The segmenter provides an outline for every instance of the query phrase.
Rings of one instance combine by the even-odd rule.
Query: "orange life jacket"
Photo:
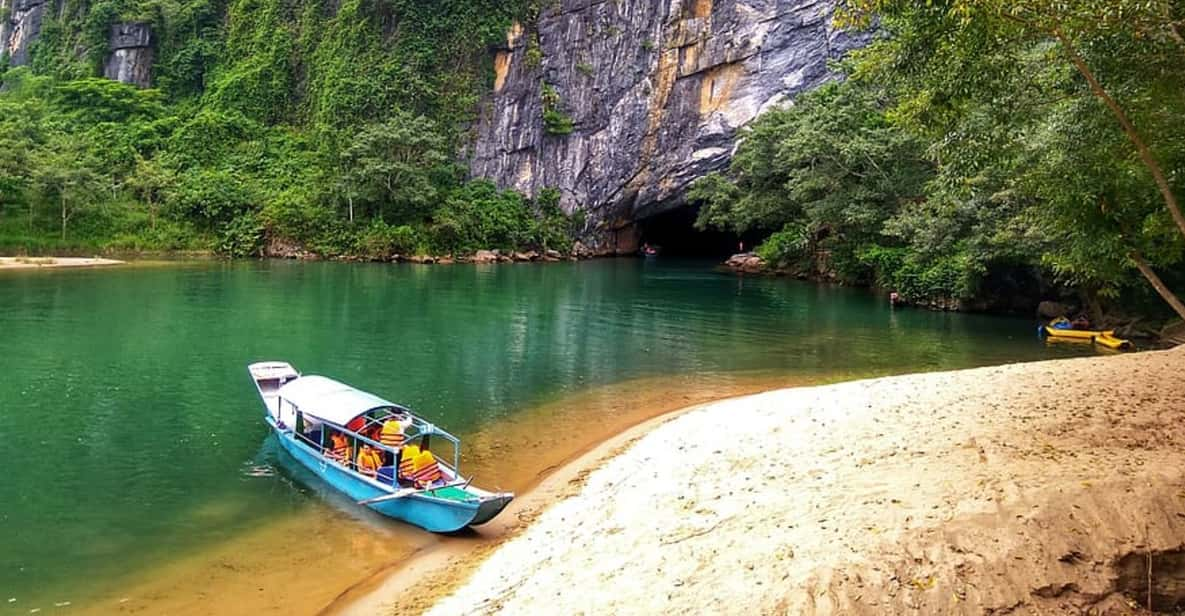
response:
[[[338,434],[331,435],[332,449],[327,450],[327,455],[332,458],[335,458],[343,462],[348,458],[348,454],[349,446],[348,441],[344,435]]]
[[[363,446],[357,458],[357,467],[359,472],[372,477],[376,475],[377,471],[382,465],[382,458],[378,451],[369,446]]]

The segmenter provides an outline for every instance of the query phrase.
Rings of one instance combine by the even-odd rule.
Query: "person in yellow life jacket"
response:
[[[381,453],[375,448],[368,444],[364,444],[360,449],[356,462],[358,472],[371,477],[375,477],[379,468],[383,465]]]
[[[412,475],[412,479],[416,486],[422,488],[430,487],[434,483],[443,479],[443,474],[433,454],[429,451],[423,451],[416,456],[415,463],[415,470]]]
[[[415,461],[421,450],[418,445],[413,444],[404,446],[400,451],[401,458],[397,466],[398,470],[397,476],[402,479],[409,481],[411,480],[415,470]]]
[[[348,460],[348,456],[349,444],[346,436],[339,432],[335,432],[330,435],[331,442],[330,447],[325,450],[326,457],[343,464]]]
[[[405,429],[405,424],[396,416],[392,416],[382,424],[381,429],[374,438],[384,446],[393,449],[394,453],[390,461],[392,465],[398,467],[401,461],[401,449],[406,442]],[[387,455],[384,451],[384,460],[387,460]]]
[[[385,446],[397,449],[403,446],[406,439],[405,434],[405,425],[396,417],[392,417],[383,423],[378,441]]]

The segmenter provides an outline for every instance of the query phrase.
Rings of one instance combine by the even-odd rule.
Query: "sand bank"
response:
[[[192,552],[159,558],[155,566],[130,571],[120,580],[81,596],[77,591],[31,607],[43,607],[70,599],[72,612],[84,614],[129,613],[187,615],[222,614],[314,614],[351,608],[365,614],[379,613],[391,596],[425,607],[447,586],[418,577],[420,572],[456,558],[475,559],[527,524],[539,510],[570,493],[552,493],[538,483],[545,477],[556,482],[556,469],[582,469],[589,464],[568,462],[646,419],[706,401],[819,380],[819,376],[757,375],[702,375],[644,379],[599,387],[560,396],[516,412],[484,430],[464,435],[466,453],[463,467],[486,486],[531,494],[514,502],[510,510],[477,531],[451,536],[431,534],[371,513],[317,484],[293,486],[317,489],[316,502],[305,505]],[[234,503],[216,502],[193,516],[235,518]],[[305,497],[279,489],[275,496],[303,501]],[[432,591],[409,594],[399,591],[409,586]],[[469,570],[449,566],[448,571],[458,575]],[[588,422],[590,414],[600,418],[594,425]],[[838,373],[833,379],[852,377]]]
[[[119,260],[100,258],[47,257],[0,257],[0,270],[31,269],[58,268],[90,267],[123,264],[124,262]]]
[[[695,408],[661,424],[591,472],[573,480],[571,496],[536,515],[533,523],[493,552],[454,593],[435,603],[432,613],[776,613],[1079,613],[1129,613],[1135,604],[1169,608],[1185,593],[1185,347],[1167,351],[903,376],[769,392]]]

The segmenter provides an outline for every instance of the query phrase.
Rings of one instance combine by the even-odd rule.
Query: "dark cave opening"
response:
[[[700,209],[694,206],[681,206],[635,221],[639,234],[639,246],[649,245],[658,248],[660,255],[667,256],[709,258],[725,258],[740,251],[742,241],[745,250],[751,250],[763,237],[759,234],[747,233],[742,235],[713,229],[703,230],[697,229],[694,224]]]

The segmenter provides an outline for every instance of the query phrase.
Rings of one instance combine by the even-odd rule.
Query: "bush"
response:
[[[253,212],[244,212],[222,226],[219,239],[218,250],[221,254],[232,257],[256,256],[261,254],[263,239],[263,224]]]
[[[939,298],[969,298],[974,296],[977,290],[980,269],[962,252],[926,260],[906,248],[872,245],[857,252],[859,260],[872,269],[878,285],[898,292],[903,299],[916,302]]]
[[[799,224],[789,223],[781,230],[770,235],[755,251],[766,263],[772,266],[786,265],[800,261],[804,258],[809,258],[810,234],[806,227]]]
[[[355,252],[361,256],[374,260],[385,260],[396,254],[407,255],[417,253],[421,243],[418,233],[411,227],[407,225],[392,226],[379,219],[375,219],[371,224],[360,232],[357,238]]]
[[[543,113],[543,120],[546,132],[549,134],[558,136],[570,134],[574,129],[574,124],[572,118],[562,112],[555,110],[548,110]]]
[[[478,180],[470,182],[453,192],[435,214],[431,229],[435,248],[443,251],[465,253],[481,249],[502,249],[511,250],[539,244],[539,222],[522,196],[514,191],[500,191],[489,181]]]
[[[576,222],[573,217],[567,216],[559,206],[560,193],[556,188],[543,188],[535,201],[535,224],[530,240],[535,246],[544,250],[551,249],[567,252],[572,244],[572,238],[581,231],[584,224],[584,213],[580,212],[579,228],[575,228]]]

